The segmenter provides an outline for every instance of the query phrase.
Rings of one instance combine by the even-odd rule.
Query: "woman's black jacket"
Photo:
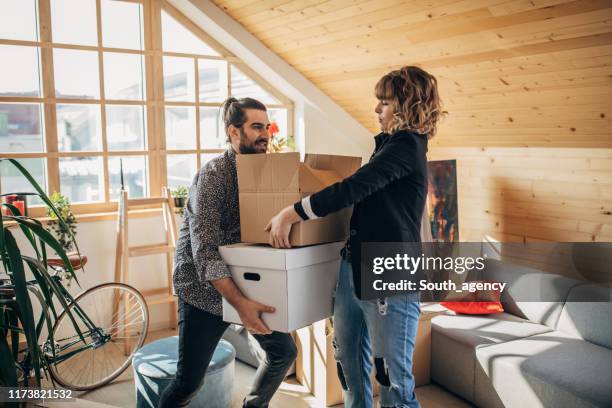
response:
[[[393,134],[381,133],[375,137],[375,149],[369,161],[351,176],[320,191],[295,204],[294,208],[304,220],[321,217],[354,204],[350,225],[350,236],[347,244],[357,296],[361,298],[361,255],[362,243],[375,242],[420,242],[420,229],[427,191],[427,136],[403,130]]]

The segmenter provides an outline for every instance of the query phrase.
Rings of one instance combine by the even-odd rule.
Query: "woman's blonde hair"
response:
[[[442,110],[441,101],[439,97],[436,78],[432,75],[417,66],[405,66],[398,70],[391,71],[380,79],[375,87],[375,95],[380,100],[387,100],[391,102],[394,112],[394,117],[389,125],[388,133],[393,133],[402,130],[411,130],[431,138],[436,134],[438,121],[446,112]]]

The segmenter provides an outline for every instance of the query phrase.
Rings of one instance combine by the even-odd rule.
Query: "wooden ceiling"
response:
[[[449,113],[432,143],[442,146],[488,146],[612,147],[612,0],[252,0],[212,0],[217,5],[316,85],[372,132],[378,131],[373,111],[375,103],[373,87],[380,76],[403,65],[418,65],[437,76],[445,108]]]

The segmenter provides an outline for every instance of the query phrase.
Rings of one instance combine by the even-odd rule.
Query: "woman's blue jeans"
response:
[[[338,375],[342,385],[346,408],[373,408],[372,386],[370,376],[373,362],[376,370],[376,379],[380,385],[380,407],[420,407],[414,391],[415,386],[412,371],[412,360],[420,313],[419,293],[400,294],[392,297],[368,301],[362,301],[355,296],[352,269],[349,262],[342,260],[338,286],[336,291],[334,307],[334,355],[337,362]]]

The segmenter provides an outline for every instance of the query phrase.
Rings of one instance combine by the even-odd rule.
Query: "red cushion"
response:
[[[500,313],[504,311],[503,307],[500,301],[495,302],[441,302],[440,304],[446,308],[457,313],[462,314],[487,314]]]
[[[441,305],[450,310],[460,314],[487,314],[500,313],[504,311],[501,301],[501,292],[498,290],[484,290],[471,293],[466,293],[459,297],[462,301],[452,301],[440,302]]]

